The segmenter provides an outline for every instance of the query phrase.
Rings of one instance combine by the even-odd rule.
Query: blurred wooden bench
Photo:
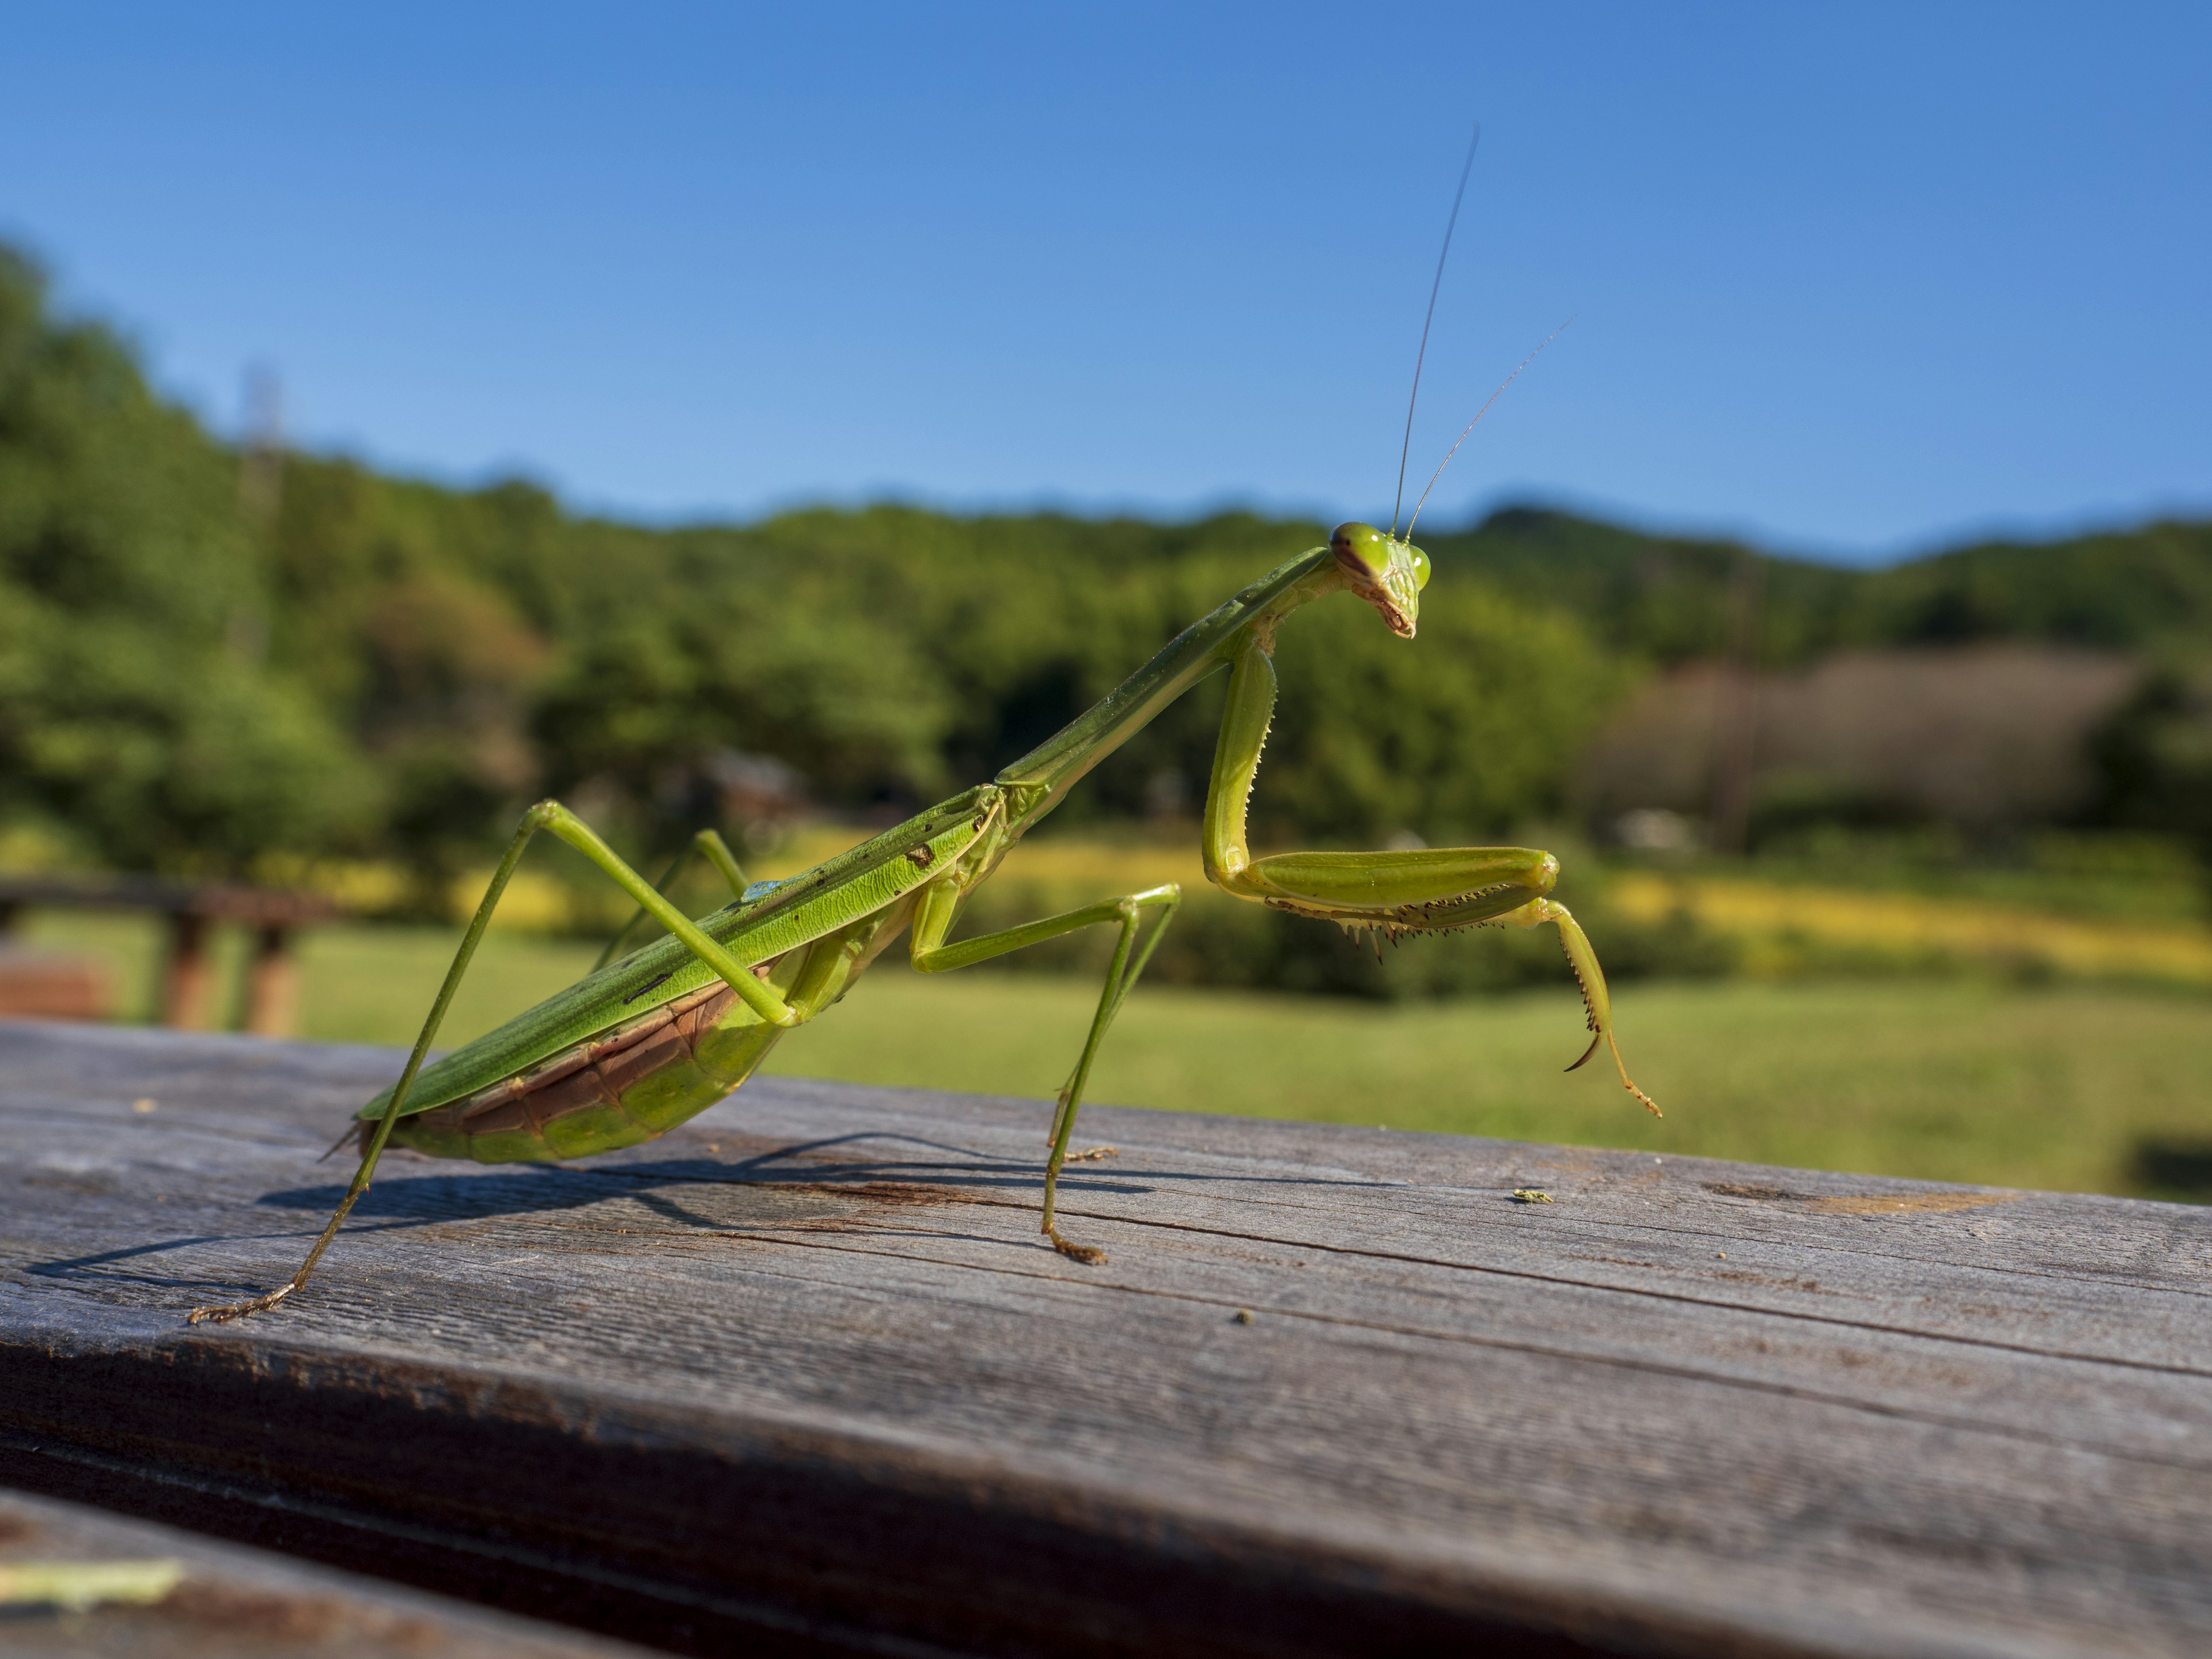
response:
[[[1112,1261],[1085,1268],[1043,1249],[1036,1231],[1045,1104],[764,1079],[665,1139],[574,1168],[392,1161],[305,1295],[244,1327],[185,1327],[189,1307],[272,1286],[293,1268],[349,1173],[318,1158],[351,1108],[396,1073],[394,1053],[139,1030],[15,1024],[0,1038],[0,1480],[683,1651],[824,1654],[2099,1656],[2212,1653],[2212,1210],[1379,1131],[1091,1109],[1079,1133],[1120,1152],[1070,1168],[1065,1225]]]
[[[209,946],[210,928],[217,923],[234,923],[252,931],[254,943],[246,976],[243,1028],[254,1035],[289,1036],[297,1018],[297,969],[289,946],[295,928],[339,915],[336,902],[318,894],[233,884],[177,881],[149,876],[0,876],[0,938],[4,938],[22,910],[31,908],[106,908],[158,912],[168,918],[168,939],[161,1000],[161,1021],[175,1029],[204,1030],[214,1024],[214,975]],[[59,970],[49,963],[44,983],[25,991],[25,1000],[9,1000],[0,984],[0,1012],[42,1015],[69,987],[58,984]],[[56,1018],[100,1018],[100,1014],[64,1012]]]
[[[0,933],[0,1017],[9,1016],[77,1020],[103,1020],[113,1017],[113,988],[106,963],[97,958],[67,953],[27,949],[10,944]]]

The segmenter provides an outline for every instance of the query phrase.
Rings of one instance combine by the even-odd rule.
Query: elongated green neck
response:
[[[1293,609],[1346,586],[1346,578],[1327,546],[1310,550],[1259,580],[1182,632],[1102,701],[1043,744],[998,774],[995,781],[1012,792],[1007,826],[1017,836],[1052,809],[1073,786],[1192,686],[1232,659],[1244,640],[1256,630],[1272,631]]]

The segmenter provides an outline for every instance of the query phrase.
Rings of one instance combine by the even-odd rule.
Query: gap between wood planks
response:
[[[555,1561],[543,1550],[507,1544],[483,1535],[414,1524],[388,1515],[326,1502],[291,1492],[281,1495],[219,1480],[194,1479],[75,1444],[30,1443],[0,1430],[0,1449],[14,1449],[158,1490],[236,1504],[274,1516],[302,1518],[344,1530],[428,1548],[440,1555],[464,1557],[536,1572],[552,1572],[593,1586],[804,1638],[819,1638],[821,1622],[786,1613],[767,1603],[737,1596],[718,1596],[677,1581],[626,1573],[571,1554]],[[530,1617],[547,1618],[457,1584],[450,1590],[466,1606]],[[581,1639],[596,1628],[556,1618],[549,1627],[559,1635]],[[312,1551],[299,1553],[295,1559],[307,1565],[347,1565],[350,1556],[328,1559]],[[228,1529],[194,1528],[196,1534],[217,1543],[244,1540]],[[951,1651],[915,1642],[909,1650],[925,1659]],[[127,1519],[157,1520],[137,1507],[118,1511]],[[380,1581],[385,1572],[356,1565],[349,1569]],[[294,1560],[293,1552],[284,1551],[280,1559]],[[656,1640],[651,1651],[665,1651]]]

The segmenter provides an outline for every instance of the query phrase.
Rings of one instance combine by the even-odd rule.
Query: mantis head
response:
[[[1409,639],[1414,636],[1419,592],[1430,577],[1430,560],[1420,549],[1360,522],[1348,522],[1336,527],[1328,544],[1338,565],[1346,576],[1352,591],[1372,605],[1395,635]]]

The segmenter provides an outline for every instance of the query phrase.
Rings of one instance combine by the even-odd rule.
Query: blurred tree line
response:
[[[1737,647],[1746,574],[1755,560],[1761,570],[1756,659],[1765,668],[1797,666],[1838,650],[2032,641],[2120,651],[2160,659],[2191,659],[2212,646],[2212,523],[2172,521],[2045,543],[1986,542],[1870,571],[1776,557],[1731,541],[1656,536],[1539,508],[1507,508],[1467,532],[1423,538],[1438,568],[1478,572],[1511,593],[1568,609],[1609,647],[1666,663],[1729,656]]]
[[[1619,659],[1668,665],[1731,659],[1763,670],[1797,670],[1849,650],[1933,650],[2012,642],[2122,653],[2141,667],[2139,686],[2088,738],[2093,793],[2063,816],[2077,829],[2146,830],[2187,842],[2212,884],[2212,523],[2172,520],[2045,543],[1987,542],[1871,571],[1778,558],[1729,541],[1656,537],[1538,508],[1498,512],[1474,530],[1426,540],[1440,574],[1478,574],[1522,600],[1563,605]],[[1754,625],[1746,629],[1746,601],[1755,594]]]
[[[1175,527],[1047,515],[959,519],[898,507],[791,514],[756,525],[655,531],[569,515],[545,492],[521,482],[465,491],[387,477],[348,460],[289,456],[266,503],[245,487],[252,462],[151,394],[125,346],[101,327],[51,316],[33,266],[0,258],[0,815],[48,826],[85,857],[119,866],[245,873],[270,853],[397,857],[432,886],[498,846],[524,803],[544,793],[585,795],[611,833],[641,852],[675,844],[714,813],[714,769],[732,753],[780,760],[830,810],[898,811],[990,775],[1102,696],[1176,631],[1269,567],[1322,539],[1322,527],[1231,515]],[[1620,690],[1624,672],[1575,621],[1471,580],[1431,592],[1418,651],[1407,651],[1358,606],[1325,606],[1286,631],[1280,658],[1285,691],[1258,824],[1333,838],[1490,834],[1555,805],[1565,762]],[[1218,686],[1172,711],[1107,767],[1063,815],[1072,819],[1194,811],[1210,763]]]
[[[1325,526],[1232,514],[1174,526],[1042,514],[958,518],[897,506],[793,513],[750,526],[653,530],[576,516],[525,482],[466,491],[385,477],[349,460],[286,456],[271,489],[256,491],[247,458],[151,393],[128,348],[102,326],[53,315],[34,266],[0,247],[0,824],[38,825],[84,859],[122,867],[249,874],[275,854],[398,860],[431,891],[497,848],[528,799],[576,795],[635,854],[670,848],[716,813],[718,770],[734,755],[779,760],[832,811],[894,812],[991,775],[1101,696],[1176,631],[1267,568],[1322,540]],[[1285,629],[1277,659],[1284,693],[1255,811],[1257,838],[1346,844],[1492,838],[1560,809],[1571,762],[1598,723],[1648,665],[1727,651],[1747,550],[1725,543],[1655,538],[1554,513],[1513,509],[1466,532],[1423,538],[1437,563],[1410,647],[1354,605],[1316,606]],[[1762,654],[1785,662],[1844,644],[2044,637],[2125,647],[2183,666],[2212,632],[2212,526],[2172,524],[2045,546],[1973,548],[1875,574],[1767,560]],[[1219,683],[1171,709],[1062,810],[1068,822],[1194,813],[1211,761]],[[2158,741],[2115,742],[2139,821],[2163,795],[2155,768],[2204,764],[2172,729],[2202,715],[2202,699],[2177,689],[2137,720]]]

